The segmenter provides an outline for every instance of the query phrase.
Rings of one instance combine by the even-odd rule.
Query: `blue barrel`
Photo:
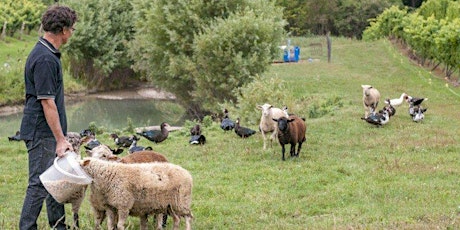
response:
[[[288,49],[284,49],[284,53],[283,58],[284,62],[289,62],[289,50]]]
[[[296,46],[294,48],[294,61],[297,62],[299,61],[300,53],[300,47]]]

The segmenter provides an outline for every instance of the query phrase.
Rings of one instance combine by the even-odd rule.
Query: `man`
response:
[[[39,40],[29,55],[25,67],[25,88],[26,98],[24,112],[20,129],[21,139],[25,141],[28,153],[29,179],[19,224],[21,230],[37,229],[37,220],[45,199],[49,223],[52,229],[66,229],[64,205],[57,202],[45,189],[39,178],[42,173],[53,164],[53,160],[57,157],[63,157],[66,150],[73,150],[72,146],[65,138],[67,130],[67,124],[64,100],[64,91],[62,67],[61,67],[59,47],[67,42],[72,35],[77,17],[75,11],[65,6],[53,5],[43,15],[41,21],[44,34]]]

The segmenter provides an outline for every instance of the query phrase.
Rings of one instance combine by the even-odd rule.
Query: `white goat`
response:
[[[367,118],[370,114],[374,114],[378,105],[380,98],[380,94],[378,90],[370,85],[361,85],[361,86],[363,90],[363,103],[365,110],[365,117],[363,118]]]
[[[274,139],[278,138],[277,137],[277,123],[272,120],[274,119],[278,119],[282,117],[286,117],[287,118],[288,116],[286,112],[279,108],[273,107],[272,105],[265,103],[267,104],[261,105],[263,106],[257,105],[257,108],[261,110],[262,112],[259,128],[263,137],[264,142],[263,149],[266,149],[266,134],[271,132],[272,134],[270,137],[270,147],[272,147],[273,138]]]

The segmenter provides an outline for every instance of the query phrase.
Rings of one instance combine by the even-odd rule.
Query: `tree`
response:
[[[77,78],[83,79],[90,88],[101,90],[119,88],[125,86],[126,82],[135,77],[131,67],[132,62],[128,55],[127,43],[132,39],[134,32],[134,24],[132,6],[130,0],[67,0],[62,2],[70,6],[77,11],[79,18],[75,26],[76,30],[72,38],[67,45],[63,47],[69,57],[72,75]]]
[[[284,17],[289,23],[285,28],[295,36],[313,34],[320,35],[324,35],[328,32],[335,36],[343,36],[360,38],[364,29],[369,25],[368,20],[375,17],[382,12],[386,8],[392,5],[402,5],[401,0],[277,0],[278,5],[284,7]]]
[[[278,46],[284,36],[283,28],[285,24],[282,18],[281,8],[275,6],[274,2],[261,0],[211,1],[159,0],[149,3],[139,0],[134,3],[134,11],[138,12],[135,38],[130,44],[130,53],[135,62],[134,66],[135,70],[141,72],[157,85],[175,94],[181,104],[186,108],[189,114],[200,119],[209,111],[216,110],[221,102],[237,100],[235,89],[251,81],[254,76],[265,71],[278,52]]]

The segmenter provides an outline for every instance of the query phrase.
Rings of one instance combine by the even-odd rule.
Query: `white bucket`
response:
[[[72,152],[66,152],[65,156],[61,158],[56,158],[52,166],[48,168],[45,172],[40,175],[40,179],[47,190],[55,199],[57,201],[61,203],[66,203],[78,192],[83,192],[86,186],[92,182],[92,178],[86,174],[80,166],[77,157],[76,153]]]

